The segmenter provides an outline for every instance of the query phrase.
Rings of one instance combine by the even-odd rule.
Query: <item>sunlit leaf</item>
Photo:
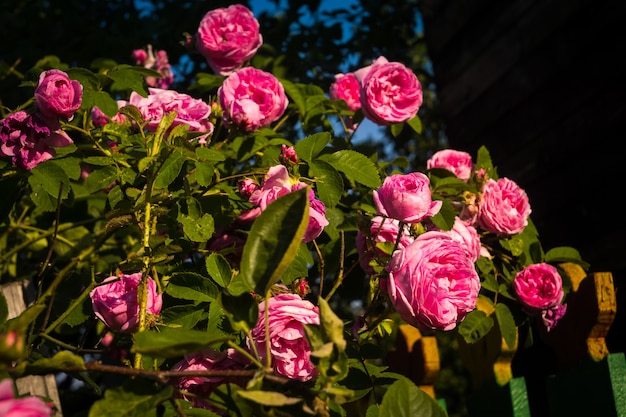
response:
[[[161,327],[158,331],[152,330],[140,331],[134,335],[135,342],[130,350],[134,353],[139,353],[151,356],[157,358],[168,358],[182,356],[186,354],[203,350],[211,346],[230,340],[230,338],[222,336],[216,337],[206,332],[197,330],[191,330],[180,328]]]

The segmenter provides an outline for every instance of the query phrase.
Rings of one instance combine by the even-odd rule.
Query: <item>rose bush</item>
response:
[[[536,323],[551,330],[566,312],[567,271],[559,266],[565,261],[588,267],[573,247],[543,249],[532,221],[529,197],[512,179],[500,178],[486,148],[473,157],[459,149],[433,153],[422,169],[412,169],[403,155],[385,162],[376,151],[351,141],[365,118],[396,133],[403,129],[419,136],[422,86],[411,68],[381,56],[339,78],[329,73],[329,90],[285,78],[280,57],[263,54],[258,23],[248,8],[239,5],[211,11],[201,20],[196,34],[182,42],[205,57],[212,73],[198,71],[193,85],[170,90],[168,65],[152,63],[149,51],[137,49],[129,57],[135,65],[97,61],[94,68],[47,68],[44,63],[27,71],[18,84],[32,88],[33,98],[15,109],[5,109],[0,124],[0,182],[3,192],[0,262],[2,282],[26,281],[36,290],[35,300],[19,316],[9,319],[6,297],[0,296],[0,370],[5,378],[53,372],[82,397],[91,417],[114,415],[299,415],[343,416],[361,409],[364,415],[393,416],[396,399],[421,416],[445,416],[443,408],[403,374],[389,371],[385,363],[400,325],[410,324],[431,336],[453,331],[468,344],[478,343],[494,328],[513,347],[521,330],[532,331]],[[498,311],[497,318],[477,309],[478,300]]]

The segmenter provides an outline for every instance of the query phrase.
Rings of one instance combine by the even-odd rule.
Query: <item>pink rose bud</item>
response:
[[[251,332],[252,340],[248,339],[247,344],[251,348],[253,342],[264,362],[266,351],[266,336],[265,309],[268,308],[270,354],[272,358],[272,364],[276,373],[300,381],[307,381],[317,376],[318,372],[310,359],[311,349],[302,324],[320,324],[319,309],[309,301],[303,299],[297,294],[284,293],[270,298],[259,304],[258,320]]]
[[[513,283],[514,288],[519,300],[527,311],[532,314],[537,314],[542,311],[560,304],[564,296],[564,292],[562,286],[562,279],[556,267],[546,263],[530,264],[515,275]]]
[[[139,65],[143,66],[145,62],[146,62],[148,58],[148,54],[146,50],[142,49],[134,49],[132,53],[132,58],[135,62],[136,65]]]
[[[73,117],[74,113],[81,107],[83,87],[78,81],[70,80],[67,74],[61,70],[53,69],[41,73],[38,84],[35,90],[35,99],[38,110],[47,118],[54,119],[62,117],[70,121]]]
[[[415,74],[404,65],[398,62],[388,62],[386,58],[380,57],[370,66],[354,73],[361,82],[361,91],[360,95],[361,105],[364,115],[378,125],[386,125],[404,122],[416,116],[423,100],[421,84]]]
[[[402,250],[395,251],[387,267],[388,279],[381,279],[381,289],[388,294],[394,307],[404,321],[424,331],[439,330],[452,330],[475,308],[480,286],[480,280],[472,260],[468,257],[465,249],[462,245],[447,234],[435,231],[428,231],[417,237],[415,241]]]
[[[546,328],[547,332],[550,332],[557,324],[560,319],[565,315],[567,308],[567,304],[560,304],[544,310],[541,313],[542,322]]]
[[[531,213],[531,209],[527,195],[523,189],[518,186],[515,182],[507,178],[501,178],[496,181],[492,179],[487,180],[482,189],[482,196],[479,203],[477,222],[482,229],[500,236],[508,237],[522,232],[528,223],[528,219]]]
[[[358,230],[356,238],[356,245],[359,256],[359,263],[363,269],[368,275],[372,275],[375,271],[370,264],[372,260],[377,259],[384,262],[388,260],[391,255],[385,252],[376,245],[380,243],[388,243],[392,245],[398,242],[397,249],[403,249],[413,242],[414,238],[410,233],[408,225],[403,226],[402,233],[398,241],[398,236],[400,232],[399,221],[394,219],[386,218],[381,216],[377,216],[371,219],[369,230],[365,232]]]
[[[263,41],[258,22],[251,10],[240,4],[235,4],[225,8],[219,8],[212,10],[205,14],[201,21],[195,37],[195,46],[199,53],[203,55],[214,72],[220,75],[228,75],[242,67],[244,63],[255,55]]]
[[[281,145],[281,150],[280,159],[283,164],[288,165],[293,165],[298,164],[298,157],[294,147],[288,146],[284,144]]]
[[[250,179],[244,179],[238,182],[238,188],[239,194],[243,197],[247,199],[251,196],[253,192],[259,189],[259,187],[254,180]]]
[[[125,333],[131,333],[137,330],[139,323],[138,288],[142,278],[142,272],[128,275],[123,274],[119,277],[113,276],[106,278],[103,282],[108,284],[100,285],[93,289],[90,294],[95,315],[111,329]],[[156,283],[151,277],[147,277],[146,283],[147,287],[147,301],[146,308],[147,314],[154,317],[159,315],[162,307],[162,294],[157,292]]]
[[[352,72],[347,74],[339,74],[335,75],[335,81],[330,85],[329,92],[329,97],[333,100],[344,100],[346,103],[349,110],[355,111],[361,108],[360,93],[361,86],[355,75]]]
[[[428,217],[432,216],[438,213],[442,205],[442,201],[433,201],[431,197],[430,182],[428,178],[425,174],[418,172],[414,172],[407,174],[396,174],[386,177],[381,187],[373,191],[373,195],[374,201],[379,213],[385,216],[407,223],[417,223]]]
[[[228,76],[218,90],[218,96],[220,104],[224,111],[223,118],[226,126],[234,125],[245,131],[250,132],[268,126],[282,116],[288,105],[288,100],[282,85],[275,76],[270,73],[251,67],[245,67],[234,72]]]
[[[62,129],[52,130],[45,121],[40,119],[38,114],[31,115],[24,111],[19,111],[10,115],[0,121],[0,156],[9,157],[13,165],[22,170],[31,170],[40,163],[52,158],[56,153],[53,147],[64,147],[73,143],[72,139]]]
[[[433,154],[427,161],[427,169],[438,168],[446,169],[451,172],[460,179],[467,182],[471,176],[473,167],[472,157],[469,153],[450,149],[444,149]]]
[[[183,356],[184,358],[172,366],[171,371],[216,371],[243,370],[250,362],[246,357],[233,348],[229,348],[223,352],[219,352],[209,348],[205,350]],[[246,383],[247,379],[239,377],[215,377],[189,376],[189,377],[170,378],[169,382],[184,392],[180,396],[180,397],[193,403],[194,407],[208,409],[218,413],[219,408],[209,402],[208,399],[210,395],[219,385],[227,383],[234,383],[243,387]],[[187,396],[185,393],[192,394]]]
[[[23,334],[15,330],[11,330],[5,333],[0,333],[0,362],[10,363],[24,358],[28,353],[25,349],[25,340]]]
[[[4,417],[51,417],[54,413],[54,408],[53,404],[44,402],[40,397],[32,395],[24,397],[16,397],[13,380],[10,378],[6,378],[0,381],[0,415]]]

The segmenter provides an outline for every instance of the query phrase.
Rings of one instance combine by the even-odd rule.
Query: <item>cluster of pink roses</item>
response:
[[[157,71],[162,77],[145,77],[146,82],[149,86],[167,90],[174,83],[174,75],[171,68],[166,50],[158,50],[155,57],[152,46],[149,44],[146,49],[135,49],[132,54],[132,56],[136,64]]]
[[[36,396],[16,397],[15,394],[12,379],[8,378],[0,381],[0,416],[7,417],[51,417],[54,413],[54,408],[53,404],[44,402],[41,398]]]
[[[82,104],[82,85],[77,81],[71,80],[65,72],[55,69],[41,72],[35,91],[35,111],[31,113],[23,110],[10,114],[0,121],[0,156],[10,157],[13,165],[23,170],[31,170],[40,163],[50,159],[55,155],[54,147],[64,147],[70,145],[74,142],[65,131],[61,129],[59,119],[71,120]]]
[[[334,100],[344,100],[349,110],[354,111],[362,109],[364,116],[378,125],[386,125],[408,121],[417,115],[423,100],[422,87],[416,75],[407,67],[403,64],[398,62],[389,62],[385,57],[381,56],[370,65],[359,69],[351,73],[336,75],[334,83],[329,87],[329,97]]]
[[[446,149],[435,153],[427,162],[427,169],[445,169],[466,183],[475,174],[481,187],[477,196],[468,200],[458,211],[453,227],[446,231],[438,229],[429,219],[440,210],[442,202],[432,200],[429,177],[419,172],[390,175],[372,195],[379,214],[371,219],[369,230],[359,230],[356,243],[361,265],[367,274],[381,274],[380,285],[403,320],[423,330],[452,330],[475,308],[481,282],[474,266],[480,256],[491,257],[488,251],[481,243],[481,235],[486,233],[505,238],[521,233],[527,225],[531,210],[527,195],[515,182],[507,178],[489,179],[483,170],[474,171],[472,159],[468,153],[451,149]],[[562,280],[555,266],[542,263],[529,265],[515,276],[514,287],[519,301],[530,316],[541,316],[546,327],[549,331],[564,314]],[[408,227],[421,223],[422,229]]]

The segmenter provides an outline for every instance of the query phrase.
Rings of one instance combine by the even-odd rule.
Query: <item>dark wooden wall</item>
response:
[[[474,157],[480,145],[486,145],[500,174],[517,182],[528,193],[533,211],[531,216],[537,227],[545,250],[557,246],[574,246],[591,265],[591,272],[613,271],[616,286],[622,300],[626,291],[626,163],[624,151],[626,140],[626,17],[626,2],[618,0],[421,0],[420,4],[428,52],[433,64],[436,86],[450,147],[470,152]]]

